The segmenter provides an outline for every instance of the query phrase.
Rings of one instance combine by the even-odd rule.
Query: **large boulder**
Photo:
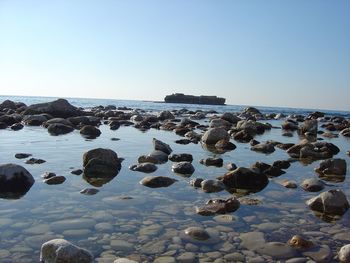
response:
[[[39,114],[35,115],[28,115],[24,116],[22,121],[27,125],[30,126],[39,126],[41,125],[49,119],[46,118],[48,117],[43,114]]]
[[[9,109],[15,110],[17,108],[16,103],[10,100],[7,100],[3,101],[0,105],[0,110]]]
[[[20,198],[28,192],[31,187],[34,183],[34,179],[32,175],[23,167],[19,165],[9,163],[11,164],[6,164],[0,165],[0,198],[12,199],[16,199]]]
[[[306,204],[313,210],[319,212],[323,214],[334,215],[342,215],[347,211],[350,206],[346,196],[341,190],[337,189],[333,189],[325,192],[323,192],[317,196],[307,201]]]
[[[100,186],[109,181],[113,179],[119,172],[121,168],[121,161],[118,157],[117,153],[110,149],[97,148],[84,153],[83,157],[84,177],[89,183],[95,186]]]
[[[243,167],[238,167],[238,168],[225,174],[222,179],[223,182],[227,188],[234,189],[242,189],[254,192],[258,192],[265,188],[269,182],[268,177],[264,174],[258,173],[250,169]]]
[[[79,247],[63,239],[53,239],[43,244],[41,248],[40,258],[40,262],[45,263],[92,263],[94,259],[92,253],[87,250]]]
[[[21,113],[24,115],[29,115],[46,113],[51,115],[54,117],[58,117],[65,118],[77,116],[82,115],[82,113],[79,109],[72,105],[65,99],[58,99],[56,100],[51,102],[35,104],[29,106]]]
[[[238,116],[233,114],[234,113],[225,112],[221,117],[221,119],[225,120],[231,123],[231,124],[235,124],[239,121],[241,120]]]
[[[214,145],[219,141],[223,139],[228,141],[229,139],[229,135],[225,128],[212,128],[210,129],[204,133],[201,139],[203,143],[211,145]]]
[[[288,149],[287,152],[291,157],[296,158],[304,159],[317,160],[332,158],[334,156],[333,155],[337,154],[340,150],[337,146],[331,143],[325,142],[318,142],[310,143],[305,140],[304,140],[297,144],[296,144]]]
[[[93,139],[101,135],[101,131],[97,128],[95,126],[89,125],[84,125],[80,130],[80,134],[85,137],[89,139]]]

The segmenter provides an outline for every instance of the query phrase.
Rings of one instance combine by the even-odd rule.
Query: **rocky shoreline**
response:
[[[60,99],[55,101],[27,106],[22,102],[5,101],[0,104],[0,129],[7,131],[20,131],[26,127],[40,126],[53,136],[62,136],[73,133],[78,133],[87,140],[93,140],[103,135],[101,128],[105,126],[114,131],[127,127],[133,127],[142,132],[151,130],[167,131],[182,137],[175,141],[176,145],[191,145],[204,148],[212,156],[196,161],[192,153],[184,152],[174,152],[169,142],[153,138],[153,147],[148,154],[140,153],[129,167],[130,171],[137,173],[147,173],[139,182],[144,188],[172,188],[190,178],[189,184],[195,191],[199,191],[205,199],[189,208],[195,215],[214,221],[208,224],[212,227],[190,226],[175,230],[176,234],[169,235],[172,242],[165,247],[167,242],[155,239],[141,246],[129,259],[104,257],[79,247],[61,238],[55,238],[41,245],[41,261],[44,262],[167,262],[273,262],[279,260],[287,262],[350,262],[350,236],[332,247],[315,233],[296,233],[283,242],[279,240],[270,240],[265,231],[281,231],[286,234],[284,230],[289,223],[274,224],[267,222],[262,222],[252,231],[240,233],[229,227],[215,226],[219,222],[230,222],[237,211],[246,206],[260,206],[259,193],[276,180],[287,191],[300,188],[306,193],[313,195],[304,204],[326,223],[336,222],[349,212],[348,195],[336,186],[347,180],[347,160],[337,156],[341,153],[348,155],[349,145],[337,145],[330,140],[340,137],[350,138],[350,120],[340,116],[326,116],[321,112],[314,112],[304,116],[300,115],[264,114],[254,107],[249,107],[240,112],[228,112],[221,114],[211,111],[200,111],[192,112],[185,109],[159,112],[146,112],[142,110],[113,106],[99,106],[86,109],[74,107],[66,100]],[[100,187],[114,179],[123,167],[123,157],[107,146],[103,148],[92,148],[82,156],[82,169],[71,170],[73,174],[80,176],[93,187],[80,190],[83,195],[99,195],[99,190],[95,187]],[[36,182],[30,172],[21,165],[3,162],[0,166],[0,199],[22,199]],[[238,166],[233,162],[228,163],[221,156],[236,150],[238,144],[243,144],[254,154],[269,156],[277,150],[284,151],[290,158],[274,160],[270,163],[257,161],[245,166]],[[284,179],[280,180],[294,162],[305,164],[317,163],[315,169],[309,172],[316,173],[314,177],[306,176],[302,182]],[[122,238],[112,237],[107,247],[118,253],[104,253],[117,256],[119,251],[133,251],[130,241],[137,238],[131,234]],[[228,171],[213,178],[201,178],[196,175],[197,166],[194,162],[207,169],[214,167],[226,167]],[[49,185],[59,185],[65,183],[67,177],[48,172],[43,175],[43,182]],[[299,138],[297,143],[270,140],[260,141],[272,130],[280,130],[283,138]],[[29,153],[16,153],[16,158],[26,160],[26,164],[41,165],[45,160],[32,157]],[[172,163],[167,175],[149,176],[169,161]],[[207,251],[201,248],[217,244],[220,240],[224,240],[224,246]],[[109,226],[92,222],[93,227],[102,228],[104,233],[108,233]],[[332,230],[338,235],[347,230],[347,227]],[[271,121],[280,121],[280,126],[274,126]],[[215,193],[222,193],[224,197],[216,197]],[[249,217],[244,217],[245,223],[249,224]],[[322,228],[332,227],[326,224]]]

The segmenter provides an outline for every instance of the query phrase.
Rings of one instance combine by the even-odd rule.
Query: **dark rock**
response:
[[[201,182],[204,180],[201,178],[196,178],[191,180],[190,180],[189,184],[193,187],[200,188],[201,186]]]
[[[188,139],[178,139],[180,140],[176,140],[175,143],[185,145],[192,143],[192,141]]]
[[[184,161],[191,162],[193,161],[193,156],[191,154],[183,153],[181,154],[173,154],[169,156],[169,160],[175,162],[180,162]]]
[[[13,164],[2,164],[0,167],[0,198],[11,199],[18,199],[25,195],[29,190],[34,183],[34,179],[32,175],[23,167],[19,165]]]
[[[117,138],[111,138],[112,141],[119,141],[121,139]]]
[[[254,139],[253,139],[248,143],[252,146],[254,146],[260,144],[260,142]]]
[[[113,150],[107,149],[97,148],[84,153],[83,157],[84,177],[89,183],[95,186],[101,186],[106,183],[113,179],[119,172],[121,168],[121,162],[117,154]]]
[[[225,98],[221,98],[216,96],[201,96],[187,95],[180,93],[176,93],[171,95],[167,95],[164,100],[167,103],[176,103],[195,104],[199,104],[218,105],[224,105],[225,103]]]
[[[89,251],[74,245],[71,243],[63,239],[54,239],[44,243],[41,247],[40,258],[40,262],[45,263],[56,263],[60,262],[69,263],[91,263],[95,260],[92,255]]]
[[[73,124],[69,121],[67,119],[61,118],[52,118],[48,120],[44,123],[45,128],[46,127],[47,127],[52,124],[62,124],[64,125],[73,127]]]
[[[98,189],[94,188],[84,188],[86,189],[82,189],[80,192],[81,194],[88,195],[94,195],[98,193],[99,191]]]
[[[299,129],[298,123],[290,121],[291,120],[288,120],[281,124],[283,130],[285,130],[294,131]]]
[[[285,131],[283,133],[282,131],[282,136],[289,137],[293,137],[293,132]]]
[[[80,169],[76,169],[76,170],[71,171],[71,174],[77,175],[81,175],[83,172],[84,171]]]
[[[237,169],[237,165],[233,163],[229,163],[226,165],[226,169],[230,171],[232,171],[236,169]]]
[[[218,214],[223,214],[230,213],[235,211],[239,208],[240,204],[240,202],[234,197],[232,197],[225,200],[221,199],[217,199],[209,200],[204,206],[200,207],[196,207],[196,213],[204,216],[208,216]]]
[[[228,140],[226,140],[222,139],[215,143],[215,148],[220,149],[218,150],[230,151],[236,149],[236,145],[232,143]]]
[[[213,118],[210,122],[209,127],[212,128],[224,128],[225,130],[229,130],[231,127],[232,125],[233,124],[225,120],[218,118],[214,119]]]
[[[154,138],[153,137],[153,142],[154,150],[158,150],[163,152],[167,154],[167,155],[171,154],[172,150],[170,146],[167,144],[161,141]]]
[[[225,112],[221,117],[221,119],[225,120],[231,123],[231,124],[235,124],[239,121],[241,120],[238,116],[228,112]]]
[[[311,192],[317,192],[323,190],[325,186],[325,184],[321,181],[315,178],[311,178],[309,179],[305,179],[301,184],[301,188],[306,191]]]
[[[52,172],[46,172],[42,175],[40,176],[44,179],[48,179],[56,176],[56,174]]]
[[[73,127],[62,124],[56,123],[52,124],[51,123],[48,127],[48,131],[50,134],[55,136],[69,133],[73,131],[74,129]]]
[[[277,160],[279,161],[275,161],[272,166],[276,167],[280,169],[288,169],[290,166],[290,162],[286,160]]]
[[[242,189],[254,192],[258,192],[265,188],[267,185],[269,181],[267,176],[263,174],[257,173],[250,169],[242,167],[238,167],[235,171],[231,171],[225,174],[222,180],[226,187],[229,188],[238,189]]]
[[[331,143],[323,142],[318,142],[310,143],[306,141],[302,141],[302,142],[291,147],[287,150],[287,152],[291,157],[295,158],[316,160],[325,159],[331,158],[340,151],[338,147],[335,145]]]
[[[15,153],[15,158],[20,159],[24,159],[29,157],[33,155],[32,154],[22,153],[17,153],[16,155]]]
[[[325,115],[325,113],[317,111],[314,112],[309,114],[308,117],[308,118],[313,119],[323,118]]]
[[[347,165],[345,160],[343,159],[338,159],[328,159],[321,162],[320,161],[319,167],[314,170],[321,175],[325,175],[327,176],[331,175],[340,176],[344,176],[346,175]]]
[[[162,151],[158,150],[153,150],[149,155],[148,161],[153,163],[152,159],[153,160],[156,160],[156,164],[162,164],[167,162],[168,160],[168,154]],[[139,161],[140,163],[140,160]]]
[[[39,126],[41,125],[48,120],[47,118],[44,114],[41,114],[37,115],[27,115],[23,117],[23,122],[26,124],[24,125],[33,126]]]
[[[207,166],[211,166],[222,167],[223,165],[223,159],[221,158],[208,158],[206,159],[202,159],[201,158],[200,163],[205,165]]]
[[[41,159],[33,158],[28,159],[25,163],[28,164],[41,164],[46,162],[45,160]]]
[[[0,122],[0,129],[6,129],[8,126],[5,122]]]
[[[36,114],[47,113],[53,116],[54,117],[58,117],[65,118],[83,115],[81,111],[77,108],[71,105],[67,100],[63,99],[59,99],[54,101],[45,103],[35,104],[28,106],[26,110],[21,114],[26,115],[31,115]]]
[[[10,128],[15,131],[17,131],[23,129],[24,126],[20,123],[16,123],[12,125],[11,124]]]
[[[308,133],[316,136],[317,135],[318,127],[318,121],[316,119],[313,119],[309,120],[305,120],[299,128],[299,132],[300,134],[304,134]]]
[[[319,212],[323,214],[336,215],[342,215],[347,211],[350,206],[345,194],[340,190],[338,189],[334,189],[322,193],[315,197],[307,201],[306,204],[313,210]]]
[[[148,187],[153,188],[167,187],[171,185],[177,181],[176,179],[168,178],[170,177],[160,176],[147,176],[140,181],[140,185],[141,184]]]
[[[290,143],[279,143],[281,144],[277,144],[276,147],[283,150],[287,150],[295,145],[296,144]]]
[[[251,147],[251,150],[258,152],[261,152],[267,154],[271,153],[275,151],[274,145],[270,143],[261,143]]]
[[[247,114],[256,115],[256,114],[261,115],[261,113],[257,108],[253,107],[246,107],[243,111],[243,113]]]
[[[10,100],[7,100],[3,101],[0,105],[0,109],[1,111],[5,109],[10,109],[14,110],[17,109],[16,103]]]
[[[80,134],[87,138],[92,139],[93,139],[100,136],[101,135],[101,131],[97,128],[94,126],[88,125],[84,125],[80,130]]]
[[[169,111],[162,111],[159,115],[159,117],[158,115],[159,120],[163,121],[169,119],[173,119],[175,118],[173,114]]]
[[[195,169],[191,163],[189,162],[177,162],[179,163],[174,163],[172,166],[172,171],[179,174],[185,175],[189,175],[189,176],[193,174],[195,170]]]
[[[251,134],[244,130],[240,130],[242,131],[235,132],[233,135],[233,139],[239,142],[246,143],[250,142],[253,138],[253,136]]]
[[[51,177],[47,179],[43,180],[43,182],[49,185],[53,185],[62,184],[64,181],[65,183],[66,178],[63,176],[55,176]]]
[[[135,164],[130,166],[129,169],[133,171],[135,171],[147,173],[151,173],[157,170],[157,166],[156,165],[152,163],[145,162],[143,163]]]
[[[219,192],[225,189],[225,186],[222,181],[210,179],[206,179],[208,180],[203,180],[201,183],[201,187],[204,192],[209,193]]]
[[[340,134],[344,136],[345,137],[350,137],[350,128],[346,128],[342,130],[341,130]]]

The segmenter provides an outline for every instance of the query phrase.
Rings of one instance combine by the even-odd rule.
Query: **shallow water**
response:
[[[224,159],[224,163],[233,162],[239,166],[247,167],[257,161],[265,162],[271,164],[277,160],[284,160],[290,158],[284,151],[277,148],[274,153],[267,155],[251,151],[250,145],[232,141],[237,147],[234,151],[218,154],[214,154],[202,148],[200,144],[179,145],[173,142],[181,137],[172,132],[151,129],[144,133],[132,127],[124,127],[112,132],[107,125],[100,126],[101,136],[93,140],[86,140],[77,131],[61,136],[52,136],[42,127],[25,127],[21,131],[0,130],[0,163],[16,163],[25,167],[34,177],[36,182],[27,194],[19,200],[0,199],[0,262],[38,262],[41,244],[53,238],[64,238],[91,251],[100,262],[112,262],[117,257],[130,257],[138,261],[153,262],[156,258],[169,256],[175,258],[186,252],[192,252],[203,262],[210,262],[236,252],[240,253],[246,259],[259,257],[260,255],[241,247],[240,234],[253,231],[262,231],[268,241],[277,241],[285,243],[295,234],[305,234],[319,245],[329,245],[334,257],[341,246],[350,242],[350,215],[349,211],[336,222],[326,222],[319,218],[305,205],[305,201],[319,193],[307,193],[299,187],[295,189],[287,189],[276,182],[286,178],[294,181],[299,185],[306,178],[318,177],[313,169],[318,166],[319,161],[306,165],[295,161],[283,176],[272,179],[263,191],[248,196],[261,200],[261,205],[243,205],[229,216],[201,216],[196,214],[194,207],[203,204],[211,198],[228,198],[231,194],[224,192],[208,194],[192,187],[188,183],[190,179],[200,177],[206,179],[218,177],[226,172],[226,168],[207,167],[199,163],[200,159],[210,157],[220,157]],[[154,189],[142,186],[138,183],[146,174],[128,170],[129,165],[136,163],[138,156],[152,152],[152,138],[156,138],[169,144],[175,153],[191,153],[194,158],[195,173],[188,179],[175,174],[171,170],[172,161],[158,166],[158,170],[151,174],[171,177],[179,180],[169,187]],[[93,196],[86,196],[79,193],[82,188],[92,187],[81,177],[69,173],[74,169],[82,168],[82,156],[84,152],[97,147],[109,148],[117,152],[119,157],[125,158],[120,172],[112,181],[99,188],[100,192]],[[183,231],[190,226],[200,226],[208,230],[212,236],[211,242],[201,243],[183,238]],[[271,139],[283,142],[299,142],[297,134],[290,138],[281,136],[281,129],[273,129],[254,139],[262,142]],[[350,148],[349,140],[340,135],[339,139],[324,139],[335,144],[342,150],[336,157],[346,159],[350,171],[349,158],[346,153]],[[64,175],[68,179],[61,185],[45,185],[40,176],[46,172],[54,172],[58,175]],[[14,157],[19,152],[30,153],[36,158],[45,159],[46,163],[30,165]],[[326,186],[325,190],[336,188],[342,189],[346,195],[350,196],[349,178],[340,183],[329,183],[335,186]],[[280,126],[280,121],[269,121],[275,126]],[[265,262],[274,260],[270,257],[264,255]],[[120,141],[111,141],[113,137],[120,138]]]

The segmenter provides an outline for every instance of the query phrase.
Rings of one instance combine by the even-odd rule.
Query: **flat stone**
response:
[[[191,263],[195,262],[196,258],[196,257],[195,253],[191,252],[187,252],[183,253],[176,258],[178,263]]]
[[[86,218],[78,218],[74,219],[68,219],[56,221],[51,223],[50,226],[53,231],[58,232],[66,230],[77,229],[88,229],[92,228],[96,225],[96,221]]]
[[[153,262],[156,263],[176,263],[176,261],[174,257],[167,256],[164,256],[156,258]]]
[[[134,244],[128,242],[123,240],[111,240],[110,243],[110,245],[114,250],[126,252],[130,252],[134,250]]]
[[[151,255],[164,253],[165,249],[166,241],[162,240],[160,241],[152,241],[148,243],[147,243],[140,248],[140,252],[147,255]]]
[[[309,257],[315,261],[319,263],[331,262],[332,258],[332,253],[330,248],[326,245],[321,245],[323,246],[313,248],[312,250],[307,251],[303,253],[304,256]]]

